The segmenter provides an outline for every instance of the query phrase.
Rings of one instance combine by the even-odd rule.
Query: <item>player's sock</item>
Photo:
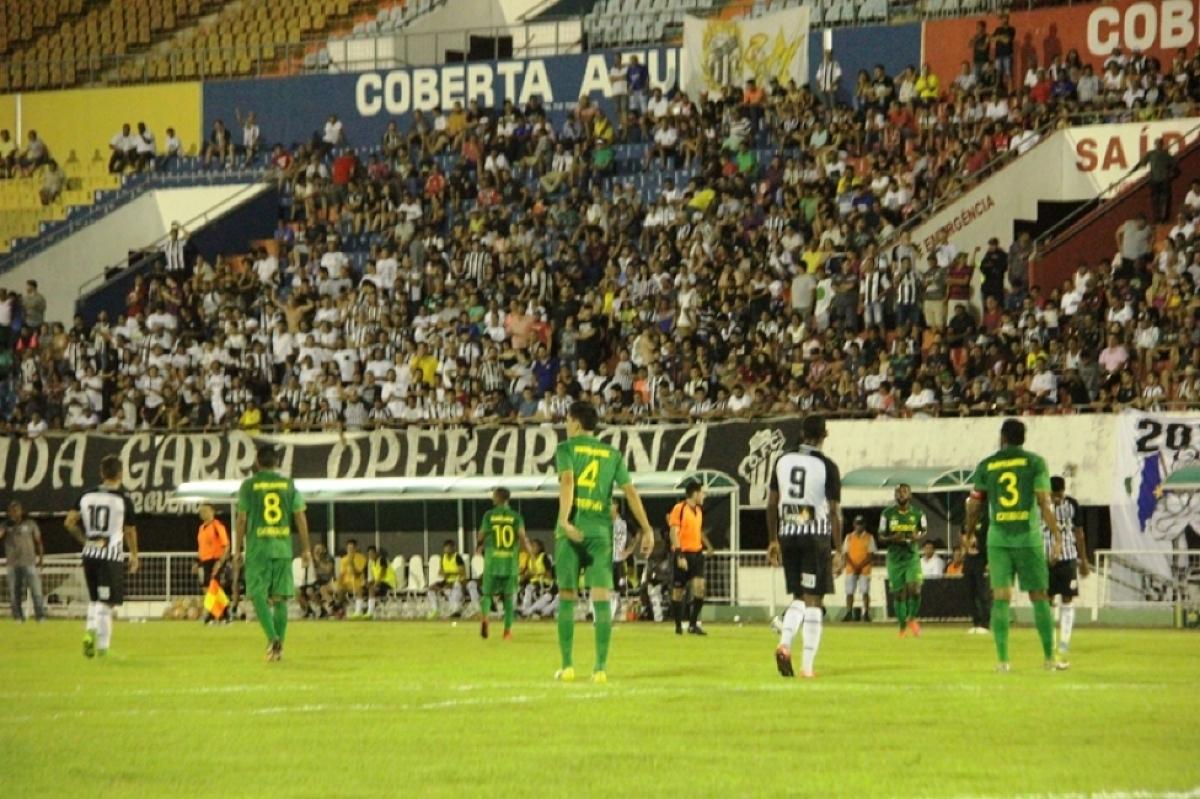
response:
[[[894,601],[894,609],[899,624],[899,628],[902,632],[906,627],[908,602],[906,598],[898,596]]]
[[[998,661],[1002,663],[1009,663],[1009,657],[1008,645],[1010,625],[1010,600],[993,600],[992,609],[992,625]]]
[[[486,619],[490,613],[492,605],[492,596],[483,596],[480,603],[482,616]]]
[[[475,581],[472,581],[467,584],[467,589],[470,600],[473,605],[478,606],[481,600],[479,589]]]
[[[692,627],[697,626],[704,601],[704,597],[693,597],[691,605],[690,619],[689,620]]]
[[[534,600],[534,586],[530,584],[525,587],[522,597],[520,611],[524,617],[528,615],[532,612],[532,607]]]
[[[1032,601],[1035,624],[1041,642],[1045,660],[1049,661],[1053,658],[1054,644],[1054,627],[1053,614],[1049,602],[1045,599]]]
[[[813,665],[819,646],[822,632],[823,616],[822,608],[818,607],[805,609],[803,628],[804,626],[803,641],[802,666],[802,673],[807,674],[812,673]]]
[[[277,639],[281,644],[284,640],[288,623],[288,605],[286,600],[274,603],[273,610],[274,625]]]
[[[461,583],[455,583],[450,592],[449,602],[451,615],[459,611],[461,607],[463,591]]]
[[[268,640],[268,643],[272,643],[278,638],[275,627],[272,611],[266,597],[255,596],[251,599],[255,610],[256,616]]]
[[[1059,649],[1065,652],[1069,647],[1075,616],[1075,609],[1073,605],[1062,605],[1060,614]]]
[[[362,615],[363,609],[363,601],[356,598],[354,605],[354,615],[358,616]]]
[[[805,604],[799,600],[793,600],[786,610],[783,619],[780,641],[780,645],[791,648],[793,640],[804,620],[805,614]]]
[[[671,601],[672,616],[675,623],[675,627],[677,631],[681,630],[683,619],[683,600],[678,600],[673,598]]]
[[[98,603],[97,616],[97,649],[102,652],[108,650],[110,645],[112,630],[112,608],[108,605],[104,603]]]
[[[614,619],[620,619],[620,614],[621,598],[620,594],[613,594],[610,599],[612,610],[612,615]]]
[[[607,657],[612,633],[612,612],[610,600],[595,601],[595,620],[594,624],[595,634],[595,663],[594,672],[602,672],[606,670]]]
[[[376,600],[373,596],[367,600],[367,614],[373,616],[374,612],[375,612]]]
[[[87,615],[86,619],[85,630],[95,632],[97,629],[98,610],[101,604],[98,602],[89,602],[87,610]]]
[[[572,667],[573,636],[575,623],[574,619],[576,600],[560,599],[557,617],[557,628],[562,664],[562,669]]]
[[[504,630],[507,631],[511,629],[514,623],[515,609],[515,595],[511,594],[507,594],[503,596],[504,624]]]
[[[909,619],[915,621],[918,619],[919,615],[921,600],[921,595],[918,593],[910,596],[908,602],[908,615]]]

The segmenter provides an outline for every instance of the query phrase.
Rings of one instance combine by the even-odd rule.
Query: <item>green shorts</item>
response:
[[[590,536],[584,531],[585,536],[583,541],[578,543],[572,541],[560,533],[556,533],[554,564],[557,586],[563,590],[577,590],[580,584],[579,577],[582,569],[588,588],[605,588],[609,589],[613,588],[612,543],[611,535],[603,536]]]
[[[496,594],[511,595],[515,594],[517,590],[517,574],[494,573],[486,566],[481,581],[481,591],[484,596],[492,596]]]
[[[246,561],[245,570],[246,589],[248,597],[291,597],[295,594],[291,559],[274,558],[257,561]]]
[[[1048,589],[1049,575],[1043,545],[1023,547],[1009,547],[989,546],[987,552],[988,565],[992,589],[1009,588],[1014,587],[1014,574],[1019,580],[1020,590],[1027,592],[1043,592]]]
[[[916,583],[920,584],[923,580],[919,557],[915,556],[904,558],[887,555],[886,560],[887,578],[889,590],[893,593],[897,593],[908,585]]]

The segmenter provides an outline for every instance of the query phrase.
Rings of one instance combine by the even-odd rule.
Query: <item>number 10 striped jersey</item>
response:
[[[291,538],[293,514],[306,509],[305,502],[295,487],[294,481],[273,471],[260,471],[243,481],[240,488],[237,508],[239,512],[247,514],[246,560],[286,558],[290,560],[293,556]]]

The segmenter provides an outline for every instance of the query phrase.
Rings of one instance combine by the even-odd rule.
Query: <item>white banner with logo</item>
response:
[[[1200,491],[1177,490],[1170,485],[1171,476],[1183,467],[1200,465],[1200,415],[1177,415],[1149,414],[1131,411],[1121,415],[1117,425],[1116,457],[1111,507],[1112,548],[1116,550],[1177,550],[1200,549]],[[1172,577],[1176,558],[1162,554],[1135,556],[1142,568],[1151,574],[1164,578]]]
[[[701,91],[741,92],[746,81],[754,79],[759,86],[766,86],[774,78],[784,85],[791,81],[804,86],[808,80],[808,39],[811,13],[807,7],[798,7],[756,18],[731,20],[686,16],[684,22],[683,48],[685,64],[682,70],[682,86],[684,91],[695,98]]]

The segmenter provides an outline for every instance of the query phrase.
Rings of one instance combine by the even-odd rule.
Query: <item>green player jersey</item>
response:
[[[485,559],[506,559],[516,561],[520,541],[519,534],[524,525],[524,520],[520,513],[505,505],[486,511],[481,521],[480,532],[484,545]]]
[[[1042,547],[1041,521],[1035,492],[1050,490],[1048,469],[1043,458],[1020,447],[1007,447],[999,450],[981,461],[972,475],[971,482],[975,491],[986,492],[989,515],[988,547]]]
[[[558,445],[556,452],[556,467],[559,474],[569,471],[573,473],[575,498],[572,513],[572,521],[585,536],[612,536],[611,504],[613,486],[623,487],[631,481],[626,464],[620,452],[593,436],[584,434],[570,439]]]
[[[291,538],[293,514],[307,509],[304,500],[296,489],[293,480],[272,471],[260,471],[243,481],[239,490],[237,510],[247,515],[246,560],[286,558],[290,560],[293,555]]]
[[[880,516],[879,534],[889,536],[903,535],[906,541],[902,543],[893,543],[888,545],[887,554],[888,558],[904,558],[915,557],[918,552],[915,540],[927,532],[927,523],[924,513],[910,504],[907,510],[902,510],[896,505],[885,508]]]

